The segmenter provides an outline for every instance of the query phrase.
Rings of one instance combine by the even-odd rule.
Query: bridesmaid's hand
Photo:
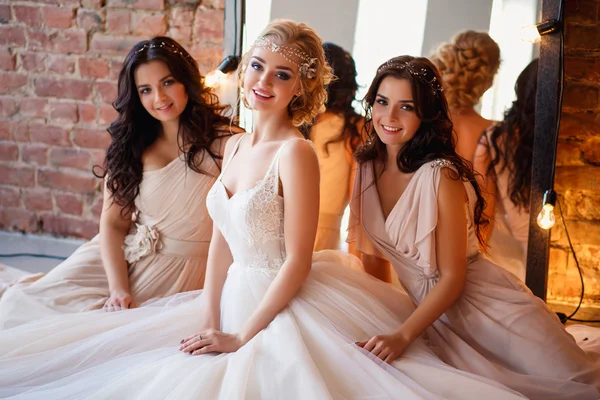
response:
[[[406,350],[412,342],[400,334],[396,333],[395,334],[385,335],[378,335],[371,338],[370,340],[362,342],[357,342],[356,345],[370,352],[380,359],[390,364],[403,354],[405,350]]]
[[[194,355],[198,355],[212,352],[221,353],[228,353],[237,351],[244,344],[241,338],[238,334],[232,334],[224,333],[218,330],[211,329],[191,336],[182,340],[179,350]]]
[[[121,290],[111,292],[110,296],[103,307],[106,311],[112,311],[124,309],[135,308],[135,304],[133,298],[129,292]]]

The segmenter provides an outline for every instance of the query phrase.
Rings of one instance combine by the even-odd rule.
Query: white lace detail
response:
[[[283,234],[280,228],[283,221],[283,211],[280,206],[278,200],[278,177],[269,174],[263,181],[259,182],[255,189],[250,191],[251,195],[247,202],[242,202],[241,206],[247,211],[256,211],[257,214],[247,213],[247,216],[244,227],[247,244],[252,247],[272,241],[277,241],[283,239]]]

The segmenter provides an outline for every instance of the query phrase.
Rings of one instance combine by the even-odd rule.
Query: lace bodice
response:
[[[222,182],[222,177],[236,153],[241,142],[245,136],[242,136],[236,144],[220,175],[208,194],[207,199],[207,207],[210,215],[228,243],[234,260],[230,273],[240,268],[249,268],[273,276],[278,272],[286,257],[283,230],[283,199],[279,194],[279,157],[282,149],[289,141],[281,146],[270,165],[263,179],[259,180],[254,187],[246,190],[239,191],[230,197]]]

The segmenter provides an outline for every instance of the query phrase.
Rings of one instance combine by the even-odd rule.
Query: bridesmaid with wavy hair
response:
[[[359,164],[351,203],[353,224],[350,240],[357,241],[356,249],[367,254],[383,255],[391,262],[404,289],[416,307],[410,317],[393,329],[366,338],[357,345],[390,364],[412,347],[418,338],[426,336],[441,359],[453,367],[494,380],[532,399],[597,400],[600,396],[600,365],[592,361],[565,330],[555,314],[520,281],[512,274],[482,255],[485,202],[470,163],[457,154],[452,124],[438,71],[428,59],[403,56],[391,59],[380,66],[365,98],[367,113],[365,124],[370,134],[366,144],[360,148],[356,156]]]
[[[230,134],[230,120],[223,115],[224,107],[219,105],[216,96],[203,86],[197,63],[181,45],[168,37],[156,37],[136,44],[127,55],[118,79],[118,96],[114,104],[119,116],[108,128],[112,141],[107,150],[104,167],[94,172],[96,176],[105,179],[104,201],[100,222],[100,233],[45,276],[26,277],[6,291],[0,301],[0,329],[6,329],[57,314],[76,313],[97,309],[117,310],[131,308],[156,298],[202,288],[212,224],[205,205],[206,194],[219,173],[225,143]]]

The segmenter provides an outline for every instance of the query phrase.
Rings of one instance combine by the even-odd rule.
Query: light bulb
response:
[[[539,32],[538,27],[535,25],[528,25],[522,27],[520,37],[522,41],[532,43],[537,43],[541,41],[541,36]]]
[[[555,224],[554,206],[551,204],[544,204],[540,212],[537,217],[537,222],[540,227],[547,230],[552,228]]]
[[[216,88],[220,86],[223,81],[225,80],[226,76],[223,72],[218,69],[209,72],[204,78],[204,82],[205,86],[212,88]]]

